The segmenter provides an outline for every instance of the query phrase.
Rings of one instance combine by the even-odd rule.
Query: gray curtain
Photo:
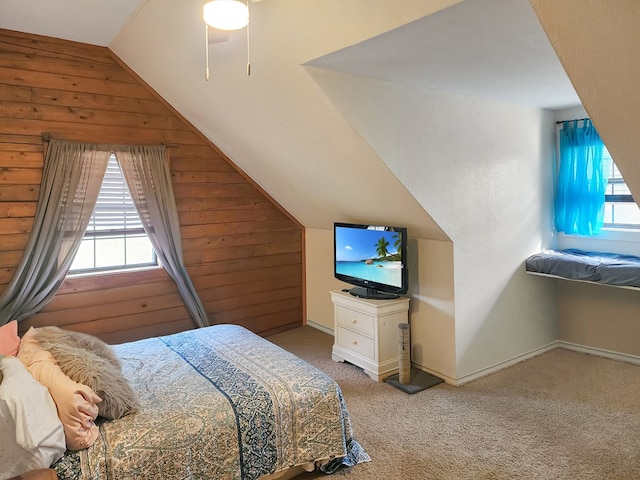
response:
[[[96,145],[84,144],[51,139],[46,152],[38,203],[31,233],[23,256],[12,279],[0,298],[0,326],[12,320],[21,321],[41,310],[54,296],[64,279],[81,242],[95,205],[110,155],[110,151],[99,151]]]
[[[141,146],[115,147],[114,152],[119,163],[145,230],[163,267],[174,280],[186,306],[197,326],[202,327],[209,325],[206,312],[194,288],[183,261],[180,229],[165,146]]]

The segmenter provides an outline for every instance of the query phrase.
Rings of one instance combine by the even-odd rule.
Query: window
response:
[[[70,274],[80,274],[138,268],[158,265],[157,259],[150,241],[144,230],[118,163],[113,153],[109,161],[95,208],[80,246],[69,271]]]
[[[640,229],[640,209],[634,200],[623,178],[606,148],[604,147],[603,158],[608,166],[608,183],[605,195],[605,228],[629,228]]]

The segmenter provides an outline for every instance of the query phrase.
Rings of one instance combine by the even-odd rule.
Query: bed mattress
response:
[[[111,480],[134,479],[256,479],[288,470],[296,466],[317,466],[328,474],[342,465],[353,465],[370,459],[353,437],[349,415],[340,388],[330,377],[304,361],[242,327],[231,325],[219,325],[113,346],[123,365],[123,370],[137,394],[140,406],[137,412],[113,421],[104,421],[99,424],[100,437],[90,448],[65,455],[54,467],[61,479]]]

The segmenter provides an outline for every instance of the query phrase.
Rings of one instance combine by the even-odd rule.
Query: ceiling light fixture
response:
[[[247,26],[247,75],[250,76],[249,47],[249,4],[250,0],[246,0],[246,4],[238,0],[211,0],[203,6],[203,17],[205,24],[205,36],[206,42],[205,46],[206,58],[206,80],[209,80],[209,34],[208,30],[209,26],[216,29],[225,31],[238,30]]]
[[[221,30],[236,30],[246,27],[249,21],[249,16],[248,5],[238,0],[212,0],[205,4],[203,8],[203,16],[205,23],[214,28]]]

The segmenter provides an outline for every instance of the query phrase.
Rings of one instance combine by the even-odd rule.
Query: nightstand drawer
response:
[[[353,310],[339,306],[337,306],[335,311],[336,317],[336,323],[339,325],[363,334],[373,337],[375,332],[375,320],[373,316]]]
[[[373,339],[339,326],[337,330],[337,344],[363,357],[373,360],[375,360],[375,347]]]

